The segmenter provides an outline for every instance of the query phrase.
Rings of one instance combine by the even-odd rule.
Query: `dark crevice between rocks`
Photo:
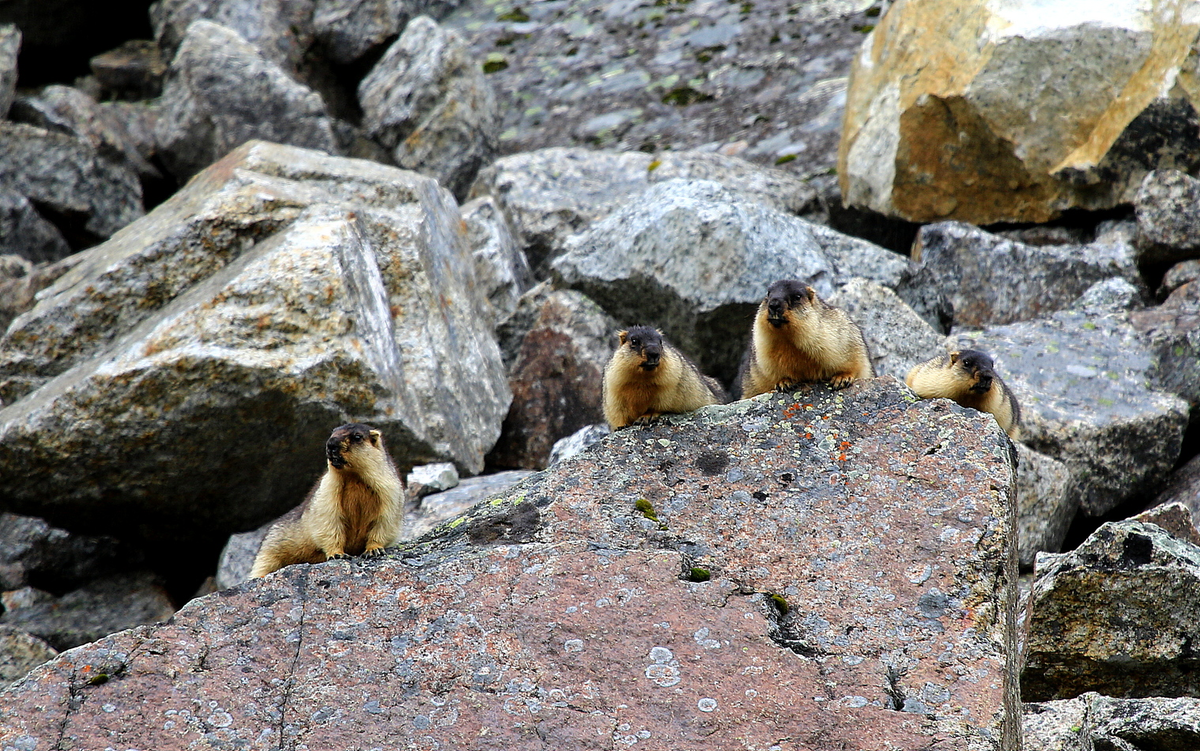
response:
[[[886,708],[896,711],[903,711],[907,697],[901,681],[907,675],[907,669],[896,665],[888,664],[885,670],[885,676],[886,684],[883,690],[887,697]]]
[[[307,612],[307,591],[309,566],[293,567],[301,570],[296,573],[295,587],[301,610],[299,621],[296,628],[297,637],[296,642],[296,648],[287,672],[279,708],[279,720],[277,728],[279,749],[285,749],[284,734],[286,726],[286,713],[292,690],[296,680],[296,672],[299,662],[304,640],[304,630]],[[294,742],[290,748],[294,749]]]
[[[810,644],[801,637],[796,618],[796,614],[782,594],[765,592],[762,601],[767,621],[768,635],[775,643],[801,657],[812,659],[828,655],[825,651]]]

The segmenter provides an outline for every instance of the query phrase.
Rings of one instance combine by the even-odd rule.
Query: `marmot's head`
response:
[[[353,423],[336,427],[326,443],[326,454],[329,465],[337,469],[361,467],[368,462],[374,465],[383,449],[381,432],[365,424]]]
[[[631,355],[640,359],[640,367],[644,370],[651,371],[658,367],[663,353],[663,339],[661,333],[655,328],[644,326],[635,326],[618,332],[621,348],[627,348]]]
[[[790,279],[777,281],[769,286],[766,296],[760,306],[760,312],[765,312],[767,321],[776,328],[781,328],[788,323],[788,312],[799,309],[812,303],[816,296],[813,289],[799,280]]]
[[[949,358],[949,365],[963,374],[972,382],[968,390],[974,393],[987,393],[991,388],[995,376],[993,359],[984,352],[976,350],[962,350],[950,353]]]

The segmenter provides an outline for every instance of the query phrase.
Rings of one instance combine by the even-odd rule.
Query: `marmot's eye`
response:
[[[641,344],[640,339],[636,338],[631,338],[630,341],[631,346],[635,347],[639,347]]]
[[[361,442],[364,437],[360,434],[354,433],[350,437],[353,442]]]

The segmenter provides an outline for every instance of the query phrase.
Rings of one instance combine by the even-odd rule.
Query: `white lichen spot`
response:
[[[223,711],[216,711],[207,718],[208,723],[218,728],[222,728],[227,727],[232,724],[233,720],[232,716],[228,713]]]
[[[922,584],[930,578],[932,574],[932,566],[927,564],[923,567],[913,566],[908,568],[905,573],[910,582],[918,585]]]
[[[759,693],[754,689],[747,689],[744,693],[746,697],[752,699],[756,697]]]
[[[111,713],[116,710],[116,706],[110,703],[106,703],[101,706],[103,711],[107,713]]]
[[[700,711],[708,713],[712,712],[717,709],[718,705],[717,701],[714,699],[705,697],[700,699],[697,703],[697,707]]]
[[[566,641],[564,644],[564,650],[567,652],[580,652],[584,649],[582,639],[572,639]]]
[[[860,708],[868,705],[869,702],[867,698],[862,696],[855,695],[853,696],[846,696],[842,698],[840,703],[845,707],[854,708]]]
[[[667,647],[656,646],[650,650],[650,658],[657,663],[666,663],[673,659],[673,653]]]

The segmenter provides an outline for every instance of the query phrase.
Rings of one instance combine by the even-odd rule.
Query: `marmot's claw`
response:
[[[830,384],[833,389],[838,390],[843,389],[851,385],[855,379],[851,376],[838,376],[831,379]]]
[[[798,385],[794,382],[788,381],[784,381],[777,384],[775,391],[778,393],[786,393],[791,391]]]
[[[343,552],[341,553],[337,553],[327,556],[329,560],[346,560],[351,558],[351,556]]]
[[[381,548],[368,549],[363,552],[363,557],[376,557],[381,555],[385,552],[385,548],[379,547]]]

